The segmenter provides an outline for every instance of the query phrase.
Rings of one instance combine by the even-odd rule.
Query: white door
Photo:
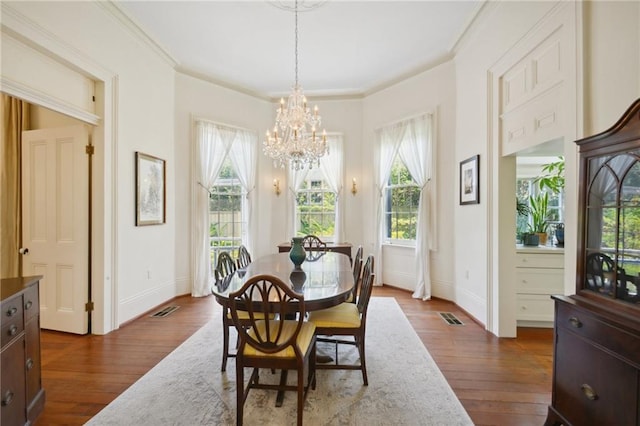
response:
[[[88,333],[88,313],[85,308],[88,301],[89,239],[89,187],[88,156],[85,149],[88,144],[88,130],[82,125],[67,127],[46,129],[23,132],[22,153],[22,190],[23,244],[30,251],[23,258],[23,275],[43,275],[40,282],[41,328],[80,334]]]

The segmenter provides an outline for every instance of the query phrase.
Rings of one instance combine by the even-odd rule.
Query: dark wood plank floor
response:
[[[409,292],[384,286],[374,288],[374,295],[395,297],[413,326],[476,425],[543,425],[550,398],[552,357],[552,329],[518,329],[518,339],[500,339],[486,332],[453,303],[439,300],[424,302],[412,298]],[[145,315],[104,336],[78,336],[48,331],[42,332],[42,374],[46,397],[45,409],[36,422],[36,426],[51,425],[82,425],[214,316],[215,300],[211,298],[192,298],[184,295],[170,303],[181,307],[167,318],[155,318]],[[447,325],[437,313],[445,311],[454,313],[464,323],[463,327]]]

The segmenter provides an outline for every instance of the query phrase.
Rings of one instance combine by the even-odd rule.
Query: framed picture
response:
[[[136,226],[153,225],[165,223],[166,205],[166,168],[165,161],[156,157],[138,152],[136,154]]]
[[[479,204],[480,200],[479,187],[479,155],[476,155],[465,160],[460,163],[460,205],[473,204]]]

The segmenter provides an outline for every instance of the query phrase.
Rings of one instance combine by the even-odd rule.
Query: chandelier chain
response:
[[[295,84],[297,87],[298,83],[298,0],[295,0]]]
[[[307,100],[299,83],[298,78],[298,0],[295,0],[295,17],[295,82],[287,102],[282,97],[276,112],[276,119],[272,134],[267,130],[263,146],[264,153],[273,159],[274,165],[284,168],[287,163],[293,170],[300,170],[306,167],[310,169],[320,164],[320,158],[329,152],[325,131],[320,132],[321,117],[317,105],[311,110],[307,104]]]

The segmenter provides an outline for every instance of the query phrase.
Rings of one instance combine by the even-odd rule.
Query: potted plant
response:
[[[552,196],[560,193],[563,189],[565,185],[565,179],[564,174],[565,164],[564,157],[559,156],[558,160],[547,164],[542,167],[543,175],[537,177],[533,182],[538,184],[539,194],[548,194]],[[538,211],[539,216],[543,215],[546,226],[539,224],[538,229],[545,229],[545,237],[541,237],[544,241],[539,244],[546,244],[546,236],[549,229],[548,195],[544,201],[539,195],[536,200],[539,204],[544,202],[544,209],[547,212]],[[554,231],[559,245],[564,245],[564,224],[558,224]],[[532,215],[533,222],[536,222]],[[534,229],[537,226],[533,225]],[[541,204],[539,207],[543,207]]]
[[[529,210],[531,218],[531,222],[529,226],[529,231],[538,235],[540,245],[545,245],[547,241],[547,234],[549,227],[547,219],[549,213],[548,208],[548,192],[542,192],[534,196],[529,196]]]

